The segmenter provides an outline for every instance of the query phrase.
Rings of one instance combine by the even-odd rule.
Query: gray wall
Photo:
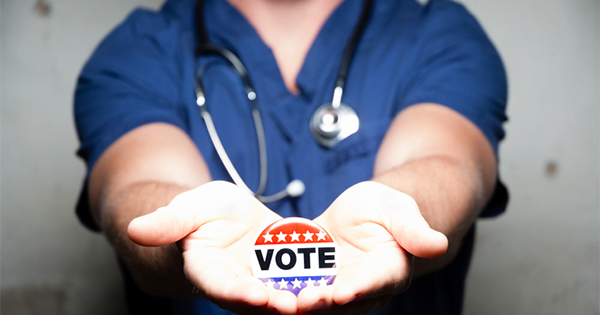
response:
[[[497,1],[465,0],[464,2],[479,19],[496,44],[505,60],[510,80],[509,122],[506,126],[508,138],[501,146],[501,175],[511,189],[512,197],[508,212],[498,219],[481,220],[466,300],[466,314],[599,314],[599,0],[511,0]],[[1,48],[1,183],[0,216],[2,312],[7,314],[120,314],[124,312],[121,286],[115,259],[103,238],[81,228],[73,214],[73,207],[84,172],[84,164],[73,156],[77,145],[71,114],[72,94],[77,73],[99,40],[136,5],[159,7],[161,0],[115,0],[93,1],[59,0],[2,0],[0,8]]]

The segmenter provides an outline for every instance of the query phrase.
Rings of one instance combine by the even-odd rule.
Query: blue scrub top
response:
[[[322,213],[335,198],[351,185],[371,178],[377,149],[392,120],[401,110],[418,103],[431,102],[445,105],[463,115],[480,128],[496,151],[503,136],[507,88],[504,68],[497,52],[475,19],[460,5],[451,1],[431,0],[425,7],[412,0],[376,0],[369,22],[356,49],[350,68],[342,101],[352,107],[360,118],[360,130],[330,150],[317,145],[309,129],[309,119],[317,108],[332,99],[334,85],[344,49],[359,18],[363,4],[363,0],[345,0],[325,23],[312,46],[297,79],[298,95],[290,93],[285,87],[272,52],[242,15],[224,0],[206,0],[205,21],[210,41],[233,51],[244,62],[257,93],[257,104],[262,113],[268,152],[268,175],[266,195],[281,191],[292,179],[301,179],[306,185],[306,192],[300,198],[288,198],[266,205],[284,217],[300,216],[312,219]],[[194,57],[193,51],[198,43],[195,33],[193,0],[169,0],[159,12],[136,10],[104,39],[83,69],[77,85],[75,101],[75,117],[81,144],[78,155],[85,159],[89,170],[108,146],[130,130],[147,123],[164,122],[177,126],[190,135],[202,154],[214,179],[231,180],[213,146],[195,103],[194,82],[198,69],[205,66],[204,83],[208,106],[225,149],[240,175],[252,190],[258,187],[260,167],[255,128],[241,80],[220,56]],[[499,183],[496,193],[482,215],[489,216],[502,212],[507,201],[506,189]],[[91,219],[87,202],[87,189],[84,185],[77,211],[83,223],[92,228],[97,228]]]

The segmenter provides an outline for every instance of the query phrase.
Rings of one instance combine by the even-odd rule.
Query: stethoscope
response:
[[[260,112],[256,104],[256,94],[246,69],[241,61],[234,53],[227,49],[209,42],[204,23],[203,15],[204,1],[198,0],[196,4],[196,29],[200,44],[195,51],[196,58],[203,55],[218,55],[228,61],[232,68],[242,80],[246,96],[250,103],[258,142],[260,167],[259,185],[255,193],[247,186],[231,162],[221,142],[206,104],[206,100],[202,80],[203,76],[206,71],[206,65],[199,70],[196,79],[196,101],[214,147],[225,168],[235,184],[244,189],[264,203],[270,203],[288,197],[297,197],[303,194],[305,190],[304,184],[301,180],[295,179],[288,183],[285,189],[273,195],[267,196],[263,195],[266,188],[267,172],[267,156],[265,136]],[[309,126],[311,133],[319,145],[330,149],[344,139],[358,131],[360,123],[356,112],[348,105],[342,102],[342,98],[349,67],[359,39],[365,28],[372,8],[372,0],[365,0],[361,16],[344,51],[342,60],[334,88],[332,101],[321,105],[313,114],[310,120]]]

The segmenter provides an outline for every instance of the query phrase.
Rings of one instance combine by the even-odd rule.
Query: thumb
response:
[[[395,197],[399,199],[394,202],[395,206],[391,207],[385,207],[390,224],[390,231],[395,239],[403,249],[415,256],[423,258],[433,258],[438,257],[444,254],[448,247],[448,238],[442,233],[432,229],[422,215],[414,199],[403,193],[399,192]]]
[[[152,213],[133,219],[129,224],[127,230],[128,235],[132,241],[140,245],[147,246],[160,246],[169,244],[180,240],[198,228],[194,221],[194,213],[187,207],[180,207],[166,206],[159,209]]]
[[[132,241],[140,245],[147,246],[161,246],[176,242],[182,239],[199,228],[205,220],[206,211],[203,211],[209,202],[211,193],[211,187],[216,186],[207,184],[179,194],[167,206],[160,208],[153,212],[134,219],[129,223],[127,231],[128,235]]]
[[[128,227],[128,234],[131,240],[140,245],[149,246],[160,246],[179,241],[198,229],[208,221],[225,218],[241,220],[260,219],[252,213],[249,215],[248,209],[263,210],[267,209],[258,200],[239,187],[231,183],[220,181],[213,181],[186,192],[180,194],[173,199],[168,206],[160,208],[154,212],[137,218],[131,221]],[[262,213],[272,214],[271,210]]]

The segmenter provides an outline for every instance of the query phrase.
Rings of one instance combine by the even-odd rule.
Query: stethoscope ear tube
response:
[[[205,43],[196,48],[196,56],[205,55],[217,55],[223,57],[233,68],[237,74],[242,80],[244,84],[244,88],[246,95],[250,102],[253,108],[256,108],[256,104],[254,102],[256,98],[256,93],[254,89],[247,71],[245,67],[241,61],[234,53],[227,49],[223,47],[215,45],[211,43]],[[198,79],[202,78],[203,71],[201,71]]]
[[[242,179],[233,165],[226,152],[219,137],[210,114],[206,108],[205,101],[203,100],[200,101],[200,97],[198,97],[197,102],[199,106],[201,115],[206,125],[210,138],[217,153],[225,168],[235,184],[242,188],[252,195],[254,194],[245,183]]]
[[[209,136],[224,166],[236,184],[255,196],[261,196],[264,192],[266,188],[267,170],[267,153],[264,129],[260,112],[255,104],[256,94],[253,89],[246,71],[243,65],[235,55],[227,50],[218,46],[210,45],[219,49],[204,50],[202,53],[222,55],[225,59],[229,61],[239,75],[243,78],[246,85],[246,95],[252,105],[252,113],[257,139],[259,151],[260,168],[259,187],[255,193],[243,181],[230,160],[221,142],[206,104],[206,99],[202,82],[202,78],[206,67],[202,67],[198,73],[196,84],[196,102],[199,107],[201,115],[206,124]]]
[[[267,172],[267,151],[264,130],[260,113],[256,104],[256,99],[257,95],[254,89],[247,70],[239,58],[232,52],[225,48],[206,42],[199,46],[196,50],[196,55],[217,55],[223,57],[232,67],[243,82],[246,95],[251,105],[259,151],[260,161],[260,168],[259,185],[254,195],[258,196],[263,194],[266,188]],[[196,92],[201,91],[203,97],[204,96],[202,84],[201,82],[206,66],[200,69],[197,77]],[[209,111],[204,107],[205,111]]]

